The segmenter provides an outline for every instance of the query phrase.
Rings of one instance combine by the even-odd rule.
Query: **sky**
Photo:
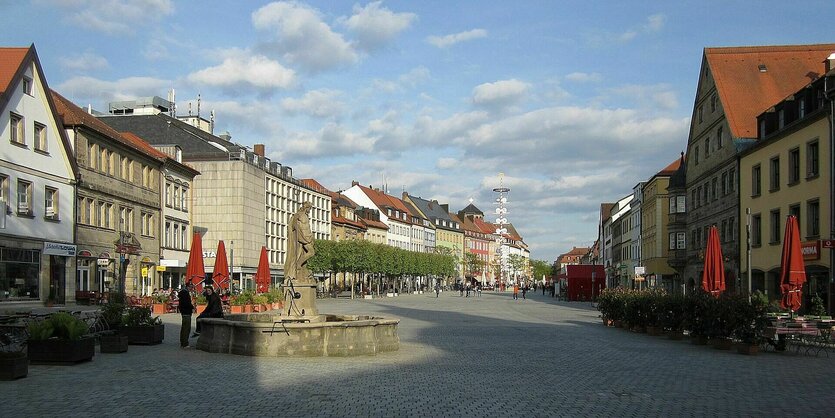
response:
[[[552,261],[575,246],[591,246],[596,239],[600,203],[616,201],[679,157],[686,146],[703,47],[823,43],[834,42],[831,27],[835,12],[830,0],[810,0],[800,5],[783,1],[674,1],[509,1],[477,0],[365,1],[31,0],[0,0],[0,46],[36,46],[49,86],[79,105],[106,112],[108,102],[152,96],[167,98],[169,90],[175,89],[178,114],[196,113],[198,94],[201,98],[201,116],[216,115],[215,133],[230,131],[233,141],[244,145],[265,144],[268,158],[292,167],[297,178],[314,178],[333,191],[348,189],[354,180],[399,195],[403,192],[449,204],[454,212],[473,202],[492,221],[500,178],[509,189],[507,216],[524,238],[534,259]]]

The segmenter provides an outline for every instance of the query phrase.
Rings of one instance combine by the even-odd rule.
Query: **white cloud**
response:
[[[325,89],[309,91],[300,98],[286,98],[281,101],[281,106],[283,110],[291,114],[305,114],[313,117],[324,118],[335,117],[341,115],[344,110],[344,104],[338,100],[342,93],[338,91]]]
[[[666,22],[666,15],[658,13],[648,16],[645,23],[639,27],[630,29],[619,35],[617,39],[622,42],[629,42],[636,38],[642,34],[648,34],[660,32],[663,29]]]
[[[252,136],[259,137],[270,135],[278,136],[284,133],[278,118],[269,116],[274,116],[274,104],[267,101],[253,101],[249,102],[231,101],[217,101],[205,100],[202,105],[203,109],[215,110],[216,119],[216,133],[222,130],[228,130],[234,135],[233,140],[238,141],[252,141]],[[178,102],[179,113],[184,113],[188,102]],[[249,138],[242,135],[238,137],[241,132],[249,133]]]
[[[482,29],[474,29],[468,31],[442,36],[430,36],[427,38],[427,42],[439,48],[446,48],[458,43],[472,40],[486,37],[488,34],[486,30]]]
[[[515,104],[524,98],[531,86],[527,83],[514,79],[503,80],[492,83],[486,83],[476,86],[473,90],[473,103],[480,106],[503,108]]]
[[[376,139],[352,132],[344,126],[334,123],[328,123],[317,132],[303,131],[296,132],[274,139],[272,143],[275,149],[280,149],[275,154],[278,161],[283,161],[295,159],[320,158],[333,157],[337,156],[342,157],[358,154],[368,154],[373,152]]]
[[[646,85],[638,85],[628,84],[607,90],[611,98],[616,97],[620,99],[622,104],[624,99],[634,102],[636,106],[647,109],[654,110],[670,110],[678,108],[678,102],[676,94],[672,87],[666,84]]]
[[[296,84],[296,76],[294,71],[283,66],[279,63],[261,55],[250,55],[245,52],[235,52],[226,57],[221,64],[188,74],[188,80],[195,83],[224,88],[251,88],[262,92],[290,88]]]
[[[132,100],[138,97],[142,97],[158,95],[172,86],[172,81],[148,77],[129,77],[111,81],[102,80],[87,76],[80,76],[71,78],[60,84],[57,91],[76,103],[88,103],[93,102],[105,104],[112,101]]]
[[[371,86],[372,90],[371,94],[380,92],[391,93],[400,92],[407,88],[413,88],[426,81],[431,78],[430,71],[425,66],[419,66],[399,76],[396,81],[380,79],[374,79]]]
[[[156,21],[165,16],[171,15],[174,11],[174,4],[169,0],[133,0],[129,1],[113,0],[36,0],[39,4],[67,9],[66,19],[70,22],[81,28],[105,33],[110,35],[125,34],[134,34],[138,28],[150,22]]]
[[[597,73],[574,72],[566,75],[565,78],[566,80],[579,83],[598,82],[602,80],[601,74]]]
[[[358,60],[358,55],[342,35],[335,32],[321,18],[317,10],[301,3],[280,1],[272,3],[260,8],[252,14],[252,20],[255,28],[265,33],[270,37],[269,41],[260,45],[261,49],[277,55],[288,62],[298,65],[310,71],[322,71],[353,63]]]
[[[358,48],[365,50],[373,50],[380,47],[408,28],[417,19],[417,15],[410,13],[395,13],[381,5],[382,1],[376,1],[368,4],[364,7],[356,4],[353,9],[353,15],[349,18],[343,18],[338,21],[355,34]]]
[[[79,55],[59,58],[59,61],[62,67],[70,71],[88,72],[105,69],[109,68],[109,64],[106,58],[103,57],[90,51],[86,51]]]

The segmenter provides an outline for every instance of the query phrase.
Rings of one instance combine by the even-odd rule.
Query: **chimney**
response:
[[[265,145],[263,144],[255,144],[254,147],[254,153],[259,156],[262,157],[264,157],[265,151]]]
[[[445,212],[449,213],[449,205],[447,204],[441,204],[440,206],[442,207]]]
[[[402,200],[407,200],[408,196],[408,193],[404,191],[402,191]]]
[[[358,182],[354,180],[353,182],[352,180],[352,187],[354,186],[358,186],[359,184],[359,182]]]
[[[219,139],[220,138],[228,142],[231,141],[232,135],[227,131],[225,131],[219,135]]]

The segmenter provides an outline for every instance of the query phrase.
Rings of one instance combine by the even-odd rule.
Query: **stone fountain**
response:
[[[227,315],[223,318],[201,318],[202,332],[197,342],[197,348],[208,352],[258,356],[282,357],[291,356],[359,356],[399,350],[399,338],[396,330],[400,319],[354,315],[338,315],[320,314],[316,306],[316,294],[317,284],[307,267],[307,262],[315,253],[308,215],[311,207],[310,202],[305,202],[292,217],[288,226],[288,246],[284,268],[285,276],[285,304],[283,310],[257,313]]]

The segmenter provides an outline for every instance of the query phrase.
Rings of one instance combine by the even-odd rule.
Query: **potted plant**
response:
[[[708,293],[700,289],[687,295],[684,300],[684,305],[683,326],[689,333],[692,344],[703,345],[707,344],[708,338],[708,330],[710,322],[710,312],[715,299]]]
[[[253,306],[255,312],[263,312],[267,310],[266,304],[268,303],[268,299],[266,294],[258,294],[253,297]]]
[[[684,315],[684,298],[679,295],[666,295],[660,300],[659,315],[659,323],[666,333],[669,339],[680,340],[683,338]]]
[[[245,302],[244,298],[241,298],[240,295],[234,295],[230,297],[230,312],[233,314],[238,314],[243,313],[243,306]]]
[[[647,333],[652,336],[658,336],[663,335],[664,329],[661,324],[661,318],[664,307],[664,301],[666,294],[662,289],[651,289],[646,291],[645,296],[645,309],[646,311],[645,318]]]
[[[254,296],[254,292],[247,290],[245,290],[238,295],[238,297],[241,301],[241,305],[243,305],[243,313],[249,313],[253,312]]]
[[[617,315],[616,311],[618,302],[616,293],[618,289],[610,289],[603,289],[597,299],[599,303],[597,307],[601,314],[602,319],[605,326],[613,326]]]
[[[58,312],[44,320],[30,324],[28,328],[29,336],[27,347],[29,360],[33,363],[60,364],[73,364],[84,361],[91,360],[95,352],[95,339],[88,332],[88,325],[83,321],[65,312]]]
[[[730,350],[733,346],[732,337],[740,324],[741,315],[744,315],[747,303],[747,298],[741,295],[733,294],[726,292],[719,296],[715,301],[709,334],[713,348],[724,350]]]
[[[752,355],[757,354],[759,350],[759,345],[764,341],[764,333],[770,322],[767,316],[768,308],[768,304],[757,298],[752,298],[751,302],[745,301],[742,302],[737,312],[739,319],[739,325],[735,330],[734,335],[739,341],[737,344],[737,351],[742,354]]]
[[[128,337],[129,344],[143,344],[148,345],[161,343],[164,338],[164,326],[159,317],[152,317],[150,307],[137,306],[128,308],[123,316],[120,331]]]
[[[29,360],[26,352],[23,349],[25,345],[12,339],[12,337],[5,334],[0,334],[0,381],[13,380],[28,376],[28,368]]]
[[[161,295],[156,295],[152,297],[152,313],[156,315],[164,314],[167,310],[168,296],[163,294]]]
[[[269,292],[267,293],[269,300],[271,304],[271,309],[275,310],[279,310],[283,308],[283,302],[284,296],[280,289],[275,288],[271,288]]]
[[[200,314],[205,310],[207,306],[207,302],[206,297],[202,293],[198,293],[195,297],[194,304],[196,310],[196,314]]]
[[[119,331],[124,313],[125,309],[125,305],[115,300],[111,300],[101,308],[101,320],[104,324],[107,331],[102,333],[99,337],[100,347],[101,353],[122,353],[127,352],[128,348],[129,340],[128,336]]]

